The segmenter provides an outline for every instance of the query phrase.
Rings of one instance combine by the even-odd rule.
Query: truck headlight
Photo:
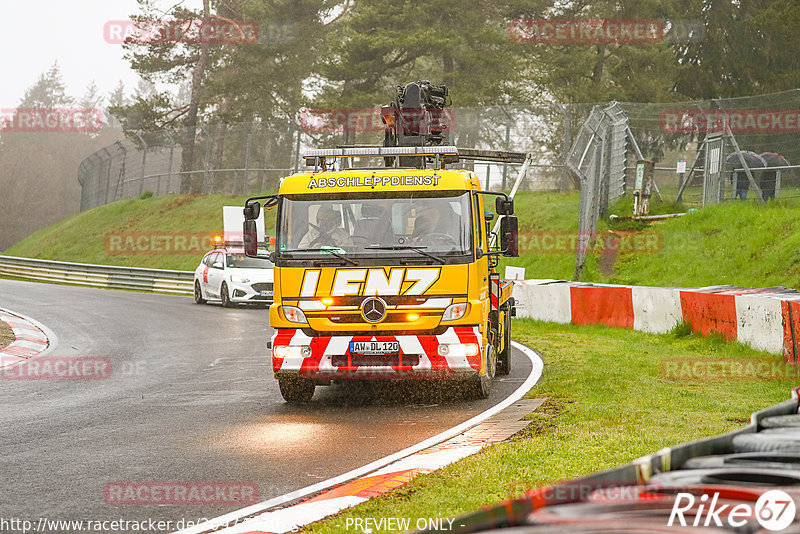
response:
[[[442,321],[450,321],[457,320],[463,317],[466,313],[468,309],[469,303],[455,303],[457,304],[452,304],[446,308],[444,312],[442,317]]]
[[[250,282],[248,278],[236,275],[231,275],[230,278],[231,282],[241,284],[246,284]]]
[[[307,320],[305,315],[303,311],[296,307],[292,306],[283,306],[282,309],[284,317],[290,322],[295,323],[306,324]]]
[[[307,345],[292,345],[286,346],[280,345],[278,346],[274,346],[273,351],[274,356],[280,358],[288,358],[292,357],[296,358],[301,357],[310,357],[312,353],[311,347]]]

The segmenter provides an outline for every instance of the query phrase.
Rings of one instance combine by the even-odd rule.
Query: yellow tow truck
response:
[[[304,156],[312,170],[283,178],[277,195],[254,197],[246,200],[244,229],[246,254],[256,256],[255,222],[263,207],[276,212],[276,250],[269,255],[274,265],[274,302],[270,309],[272,365],[283,397],[287,402],[309,402],[317,386],[340,380],[367,380],[440,379],[465,384],[475,397],[487,398],[493,376],[509,373],[511,367],[510,320],[515,311],[511,283],[500,279],[496,271],[498,256],[517,256],[517,221],[513,214],[513,200],[504,193],[481,190],[478,176],[470,170],[446,168],[459,159],[455,146],[414,146],[352,147],[312,150]],[[386,163],[412,162],[412,167],[354,166],[375,157]],[[491,230],[494,214],[487,209],[491,195],[500,224],[497,236]]]

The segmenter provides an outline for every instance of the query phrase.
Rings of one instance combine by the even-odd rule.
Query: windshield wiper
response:
[[[282,250],[281,253],[288,252],[318,252],[332,255],[354,266],[358,265],[357,263],[344,255],[329,248],[306,248],[302,249],[294,249]]]
[[[420,254],[437,261],[442,264],[446,263],[444,259],[441,258],[423,250],[428,247],[422,246],[407,245],[395,246],[384,246],[372,245],[370,246],[364,247],[365,249],[380,250],[412,250]]]

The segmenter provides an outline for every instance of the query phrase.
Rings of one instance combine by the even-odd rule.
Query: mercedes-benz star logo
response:
[[[371,323],[377,323],[384,319],[386,312],[386,305],[385,301],[378,297],[369,297],[363,301],[360,307],[362,316],[365,320]]]

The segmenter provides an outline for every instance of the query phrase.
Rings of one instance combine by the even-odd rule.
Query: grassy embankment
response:
[[[85,211],[37,232],[5,251],[7,255],[87,263],[183,270],[193,270],[210,246],[210,238],[223,230],[222,205],[243,206],[245,198],[219,195],[201,196],[166,196],[124,200]],[[267,218],[266,233],[274,236],[274,219]],[[175,237],[182,237],[186,240],[179,243],[176,250]]]
[[[764,206],[753,203],[731,203],[699,210],[683,217],[649,224],[629,221],[600,221],[598,235],[608,236],[610,231],[643,231],[657,234],[658,245],[612,255],[597,253],[589,255],[582,281],[662,286],[698,286],[724,284],[764,287],[778,285],[800,288],[800,209],[785,202],[772,202]],[[147,236],[210,236],[222,228],[221,205],[242,205],[244,197],[215,196],[181,197],[172,196],[125,200],[83,212],[38,232],[9,248],[4,254],[78,262],[192,270],[205,250],[189,247],[179,254],[162,251],[141,251],[135,254],[121,254],[111,246],[109,235],[139,232]],[[578,193],[539,193],[523,192],[517,196],[516,213],[519,218],[521,237],[521,256],[502,263],[526,268],[526,278],[573,279],[574,251],[564,246],[546,249],[544,235],[558,236],[563,240],[572,239],[577,229]],[[611,207],[610,212],[625,216],[632,211],[632,201],[627,197]],[[653,201],[651,212],[656,213],[683,211],[682,207]],[[267,235],[274,235],[274,221],[267,218]]]

